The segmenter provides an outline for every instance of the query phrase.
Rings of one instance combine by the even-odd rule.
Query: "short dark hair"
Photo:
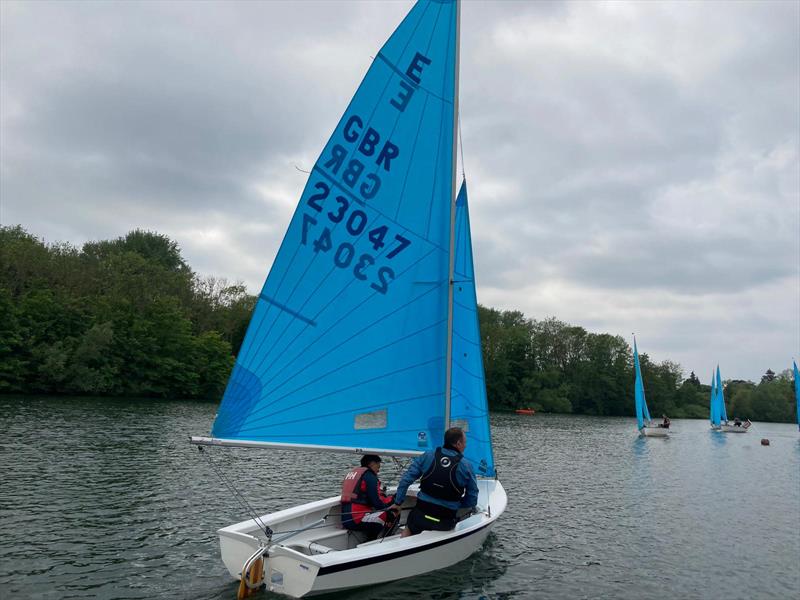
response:
[[[378,462],[378,463],[382,462],[381,457],[377,455],[373,455],[367,454],[369,455],[364,455],[361,459],[360,463],[361,467],[368,467],[369,464],[373,462]]]
[[[453,446],[461,440],[464,436],[464,432],[462,428],[458,427],[452,427],[446,431],[444,435],[444,444],[447,446]]]

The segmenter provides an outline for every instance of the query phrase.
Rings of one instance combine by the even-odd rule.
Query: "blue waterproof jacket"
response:
[[[438,499],[420,491],[417,497],[422,500],[455,510],[459,508],[470,508],[477,505],[478,497],[478,490],[476,477],[469,464],[466,460],[461,460],[456,469],[455,476],[457,485],[465,487],[465,494],[461,501],[449,501]],[[432,465],[435,458],[435,450],[431,450],[416,458],[400,480],[395,497],[395,503],[399,505],[404,501],[408,487],[425,473]],[[452,457],[458,456],[458,452],[449,448],[442,448],[442,454]]]

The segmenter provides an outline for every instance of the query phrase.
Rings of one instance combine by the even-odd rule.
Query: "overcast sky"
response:
[[[671,359],[706,382],[718,361],[724,378],[757,380],[768,367],[780,373],[800,354],[800,2],[468,2],[462,4],[461,115],[479,298],[484,306],[520,310],[537,320],[553,316],[591,331],[637,336],[641,350],[657,361]],[[311,168],[377,51],[413,4],[405,2],[0,2],[0,222],[20,225],[46,242],[110,239],[136,228],[160,231],[178,242],[188,263],[197,273],[244,281],[252,293],[259,291],[308,176],[298,170]]]

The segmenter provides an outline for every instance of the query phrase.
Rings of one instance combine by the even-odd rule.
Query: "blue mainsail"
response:
[[[798,427],[800,430],[800,373],[796,363],[793,359],[793,366],[794,382],[796,401],[796,411]]]
[[[468,443],[464,456],[471,462],[476,474],[494,476],[494,470],[487,397],[479,325],[466,182],[463,182],[457,198],[456,206],[454,287],[453,310],[453,364],[451,390],[451,412],[453,422],[468,430]]]
[[[641,429],[651,421],[650,413],[647,407],[640,366],[640,362],[635,337],[634,340],[634,355],[635,377],[635,399],[637,422],[638,428]]]
[[[426,450],[441,444],[444,428],[450,227],[455,107],[457,16],[455,1],[418,1],[377,55],[311,173],[286,234],[262,290],[212,430],[214,438],[265,442],[403,450]],[[473,413],[463,409],[455,413],[470,418],[471,445],[479,446],[488,440],[488,429],[472,423]],[[487,461],[487,471],[493,471],[490,450]]]
[[[724,389],[722,385],[720,373],[719,366],[717,366],[716,375],[716,385],[717,399],[718,411],[719,419],[723,422],[727,422],[728,418],[725,405],[724,394]]]

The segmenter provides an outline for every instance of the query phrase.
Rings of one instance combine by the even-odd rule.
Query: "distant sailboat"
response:
[[[717,395],[714,370],[712,372],[710,391],[710,398],[709,402],[710,412],[710,418],[711,428],[716,431],[720,430],[721,421]]]
[[[793,359],[794,386],[795,390],[796,404],[796,412],[798,427],[800,430],[800,373],[796,363]]]
[[[644,389],[636,340],[634,335],[634,355],[635,377],[635,404],[637,421],[637,425],[640,435],[647,437],[668,437],[668,429],[665,427],[653,426],[650,414],[647,406]]]
[[[263,577],[270,591],[296,597],[380,583],[425,573],[458,563],[480,548],[508,501],[495,473],[478,322],[466,183],[456,197],[456,159],[460,4],[453,0],[419,0],[378,53],[314,167],[260,295],[210,436],[191,438],[198,445],[296,449],[411,458],[441,445],[445,429],[459,425],[470,440],[463,456],[479,477],[478,511],[459,521],[453,530],[367,541],[358,533],[342,528],[339,495],[247,520],[218,530],[222,558],[231,575],[256,588]],[[409,488],[401,521],[416,502],[417,485]]]
[[[717,366],[716,375],[716,396],[717,408],[719,416],[719,430],[726,433],[746,433],[751,425],[749,420],[743,423],[738,418],[733,424],[729,422],[726,409],[724,395],[724,388],[721,379],[719,366]]]

